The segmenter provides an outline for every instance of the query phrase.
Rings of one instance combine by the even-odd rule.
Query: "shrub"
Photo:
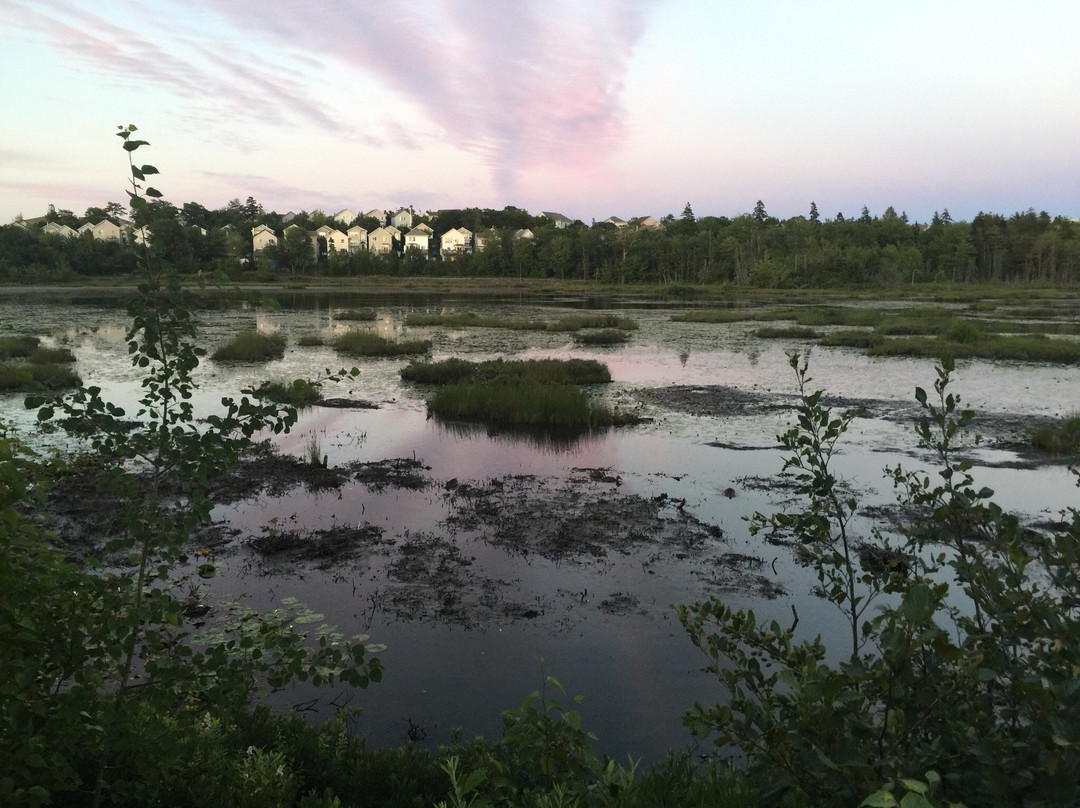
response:
[[[925,804],[921,793],[939,790],[942,799],[972,806],[1077,804],[1080,794],[1080,620],[1080,510],[1070,509],[1067,525],[1054,536],[1028,531],[991,501],[992,491],[974,486],[971,461],[956,459],[953,442],[974,416],[950,390],[952,362],[941,360],[932,400],[922,388],[915,391],[924,414],[916,430],[920,447],[933,452],[942,468],[937,475],[895,467],[886,471],[903,496],[899,543],[894,546],[875,530],[872,545],[897,554],[905,563],[861,570],[853,561],[847,523],[859,505],[837,478],[829,462],[851,416],[834,417],[806,387],[805,367],[794,357],[800,392],[798,424],[782,437],[806,509],[753,519],[758,528],[789,530],[803,559],[817,570],[825,595],[849,616],[853,647],[830,665],[822,640],[796,641],[797,614],[791,628],[759,623],[752,612],[732,609],[716,598],[680,609],[680,619],[727,690],[728,699],[710,707],[695,705],[685,720],[698,733],[716,732],[716,743],[738,745],[746,756],[751,775],[770,785],[764,799],[774,802],[781,792],[795,792],[821,804],[854,806],[873,791],[871,805],[901,804],[893,794],[899,782],[908,792],[902,804]],[[865,609],[878,592],[891,595],[871,616]]]
[[[268,334],[255,330],[247,330],[234,335],[227,343],[216,350],[210,357],[216,361],[233,361],[256,362],[280,359],[284,354],[286,343],[284,336],[277,334]]]
[[[380,336],[372,332],[358,329],[351,329],[337,336],[332,343],[335,349],[344,353],[361,356],[378,356],[389,357],[401,355],[420,354],[428,353],[431,348],[431,341],[420,340],[412,341],[394,341]]]

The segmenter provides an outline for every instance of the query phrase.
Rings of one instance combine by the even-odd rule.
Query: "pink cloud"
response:
[[[589,4],[560,0],[539,3],[489,3],[484,0],[424,1],[403,8],[393,4],[367,9],[342,4],[310,4],[304,8],[309,24],[298,25],[296,10],[286,5],[266,4],[258,0],[206,0],[195,4],[207,6],[250,34],[272,37],[283,47],[299,48],[353,66],[380,78],[387,85],[419,105],[455,146],[482,155],[493,172],[496,185],[505,194],[517,193],[520,178],[531,170],[552,167],[580,172],[603,171],[607,155],[619,146],[626,130],[620,98],[630,57],[643,29],[646,13],[656,0],[603,0]]]

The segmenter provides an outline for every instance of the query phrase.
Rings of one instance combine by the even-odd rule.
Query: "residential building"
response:
[[[357,218],[357,214],[349,209],[344,209],[334,214],[333,219],[340,223],[348,225]]]
[[[413,220],[413,215],[412,211],[406,208],[401,208],[390,217],[390,224],[400,230],[406,230],[412,228]]]
[[[472,232],[463,227],[449,230],[443,233],[440,239],[440,252],[445,256],[461,255],[471,251],[472,245]]]
[[[541,212],[538,216],[551,220],[557,229],[564,229],[573,223],[573,221],[567,217],[557,212]]]
[[[261,224],[252,229],[253,253],[259,255],[267,246],[278,244],[278,238],[272,229],[265,224]]]
[[[350,253],[356,252],[367,247],[368,231],[359,225],[355,225],[347,230],[348,242],[348,249]]]
[[[425,257],[428,257],[430,250],[430,239],[431,237],[430,228],[417,227],[410,230],[405,234],[404,241],[404,249],[407,254],[411,250],[417,251]]]
[[[395,236],[396,228],[379,227],[372,231],[368,235],[368,250],[379,255],[388,255],[395,249]]]

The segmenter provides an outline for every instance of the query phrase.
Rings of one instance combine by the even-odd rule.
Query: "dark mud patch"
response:
[[[614,482],[619,476],[608,472],[596,477],[589,469],[565,479],[543,479],[526,475],[501,477],[484,482],[459,483],[445,494],[453,510],[446,524],[452,531],[470,534],[489,544],[523,556],[536,555],[555,561],[584,561],[602,559],[613,553],[625,555],[637,548],[651,546],[683,551],[699,551],[724,536],[721,528],[703,522],[683,510],[684,501],[666,497],[649,498],[621,492]]]
[[[215,480],[209,491],[210,498],[216,504],[229,504],[261,496],[282,496],[300,485],[312,492],[317,492],[338,489],[351,478],[349,470],[313,464],[288,455],[281,454],[268,442],[262,442],[252,447],[234,467]]]
[[[430,471],[430,467],[413,458],[394,458],[370,462],[352,464],[348,467],[354,480],[363,484],[371,490],[377,492],[390,488],[403,488],[411,490],[420,490],[430,485],[430,480],[423,472]]]
[[[687,385],[672,385],[667,387],[638,390],[635,394],[643,403],[697,416],[724,418],[767,415],[788,412],[794,424],[794,410],[799,401],[798,396],[789,393],[755,392],[722,385],[693,386]],[[957,447],[961,452],[984,448],[1009,451],[1018,455],[1018,459],[981,462],[988,467],[1030,469],[1069,462],[1072,458],[1039,452],[1031,445],[1030,434],[1034,428],[1055,423],[1055,418],[1021,413],[975,413],[970,425],[957,440]],[[821,404],[837,413],[854,410],[862,419],[876,419],[914,426],[927,414],[916,402],[902,400],[846,398],[824,395]],[[778,448],[778,444],[766,445],[741,445],[728,442],[714,442],[707,445],[728,450],[746,451]],[[880,450],[890,453],[920,454],[912,432],[911,448],[899,447]]]
[[[783,586],[768,576],[770,572],[775,576],[774,566],[776,558],[769,564],[763,557],[738,553],[725,553],[719,556],[709,559],[708,563],[696,573],[711,590],[747,592],[769,599],[774,599],[786,593]]]
[[[639,610],[640,606],[640,599],[631,593],[616,592],[611,595],[600,602],[598,606],[599,610],[610,615],[624,615]]]
[[[385,540],[383,528],[368,523],[357,526],[341,526],[328,529],[307,531],[291,530],[280,530],[273,526],[264,529],[263,535],[249,540],[249,545],[262,556],[292,562],[337,562],[363,553],[369,554],[392,541]]]
[[[327,398],[317,400],[312,404],[316,406],[335,409],[356,409],[371,410],[380,409],[378,404],[367,400],[343,398]]]

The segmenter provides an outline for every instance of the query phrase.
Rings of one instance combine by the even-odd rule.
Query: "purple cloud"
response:
[[[626,128],[620,99],[630,57],[643,29],[646,13],[657,0],[603,0],[587,4],[566,0],[550,0],[544,3],[490,3],[483,0],[422,0],[404,7],[391,4],[366,9],[360,4],[308,3],[299,24],[296,10],[286,4],[266,4],[258,0],[192,0],[192,5],[208,7],[251,35],[274,38],[281,47],[296,48],[364,70],[419,105],[456,147],[483,155],[501,192],[514,194],[521,176],[536,169],[560,168],[579,173],[603,169],[607,154],[619,146]]]
[[[80,66],[96,71],[109,83],[152,84],[187,102],[187,115],[200,123],[227,118],[280,124],[283,119],[309,121],[330,132],[345,133],[348,128],[307,93],[303,84],[285,68],[267,63],[248,53],[237,54],[232,49],[177,36],[178,31],[157,30],[144,35],[70,2],[55,2],[46,6],[9,3],[17,12],[20,25],[40,33],[52,48],[75,59]]]

